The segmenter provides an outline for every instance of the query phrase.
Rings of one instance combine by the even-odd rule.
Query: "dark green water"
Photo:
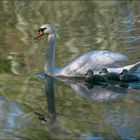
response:
[[[0,139],[31,139],[35,140],[64,139],[111,140],[115,139],[132,140],[140,139],[140,83],[130,83],[128,88],[122,88],[95,86],[89,89],[82,83],[74,81],[62,81],[49,78],[45,80],[39,78],[38,73],[43,72],[44,55],[45,45],[45,37],[38,41],[34,41],[33,38],[41,25],[46,23],[51,22],[57,27],[57,39],[56,58],[55,65],[59,67],[64,66],[81,55],[91,50],[98,49],[98,50],[105,49],[120,52],[128,56],[129,59],[127,65],[139,61],[140,61],[140,1],[135,0],[127,1],[110,0],[105,2],[103,1],[32,1],[25,0],[15,1],[6,1],[0,1],[0,13],[0,78]],[[36,112],[46,115],[47,122],[41,121],[35,113]]]

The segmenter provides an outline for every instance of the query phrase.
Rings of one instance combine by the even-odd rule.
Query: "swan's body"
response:
[[[119,53],[115,53],[111,51],[103,50],[99,51],[92,51],[85,54],[73,61],[62,69],[61,70],[59,73],[59,74],[67,76],[83,76],[88,69],[91,69],[96,73],[101,69],[104,67],[113,67],[115,63],[115,62],[123,60],[122,61],[128,60],[127,59],[127,57]]]
[[[118,72],[120,73],[123,69],[127,69],[129,71],[133,71],[137,69],[140,65],[140,62],[137,63],[132,65],[124,66],[126,67],[116,68],[115,69],[114,64],[119,61],[126,61],[127,59],[128,58],[124,55],[110,51],[105,50],[97,51],[92,51],[87,53],[83,55],[77,59],[71,62],[71,63],[64,67],[59,69],[54,67],[55,53],[56,32],[56,29],[50,24],[44,24],[46,25],[42,25],[39,30],[36,38],[38,38],[46,33],[48,40],[46,51],[45,68],[46,75],[47,74],[54,77],[58,76],[71,77],[79,77],[84,76],[88,69],[92,69],[95,73],[100,71],[103,67],[108,67],[109,69],[108,68],[109,73],[111,71]]]

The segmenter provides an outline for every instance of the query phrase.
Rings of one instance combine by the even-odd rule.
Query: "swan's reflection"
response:
[[[56,80],[51,77],[47,76],[46,79],[44,76],[44,74],[40,74],[42,75],[39,75],[39,77],[44,79],[45,78],[45,94],[46,95],[47,103],[48,114],[47,116],[38,112],[35,112],[36,116],[37,114],[39,118],[40,121],[41,119],[41,121],[46,123],[47,122],[49,124],[53,124],[55,122],[56,118],[55,102],[55,95],[54,84],[54,80]]]
[[[55,102],[55,94],[54,90],[55,92],[54,87],[54,79],[51,77],[47,77],[45,81],[45,94],[47,98],[47,105],[49,114],[49,118],[51,118],[51,122],[55,121],[56,117]]]
[[[51,77],[46,76],[48,77],[45,80],[45,94],[47,98],[47,107],[49,115],[48,115],[49,117],[48,118],[51,124],[55,122],[56,118],[55,100],[55,96],[54,83],[55,80],[58,80],[63,82],[74,90],[74,91],[87,99],[95,101],[106,101],[115,100],[119,99],[127,93],[127,88],[122,86],[125,86],[123,85],[116,85],[112,84],[102,85],[88,85],[83,82],[83,80],[79,79],[74,79],[60,78],[54,79]],[[42,118],[45,116],[41,116],[41,114],[39,114]],[[44,120],[43,118],[42,120]]]
[[[123,83],[118,83],[102,85],[97,85],[89,84],[82,81],[84,80],[80,79],[69,79],[63,78],[59,78],[57,79],[62,81],[69,86],[77,93],[78,93],[82,96],[88,99],[96,101],[105,101],[114,100],[118,99],[127,93],[127,91],[128,85]]]

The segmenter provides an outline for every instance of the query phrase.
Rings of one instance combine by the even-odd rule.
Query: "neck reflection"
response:
[[[49,110],[45,112],[49,112],[48,113],[47,117],[45,114],[47,113],[43,114],[40,113],[36,112],[35,111],[36,116],[37,114],[39,119],[40,120],[45,123],[49,124],[53,124],[56,120],[56,116],[55,103],[55,99],[54,84],[54,79],[52,77],[48,77],[48,75],[45,79],[45,93],[47,101],[47,110]]]
[[[54,84],[54,79],[51,77],[47,77],[45,80],[45,94],[47,98],[47,104],[49,115],[50,116],[55,116],[56,112],[55,107],[55,99]]]

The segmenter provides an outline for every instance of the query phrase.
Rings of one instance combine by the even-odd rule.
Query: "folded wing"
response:
[[[124,55],[120,53],[113,52],[111,51],[104,50],[102,51],[92,51],[88,53],[87,53],[73,61],[61,70],[61,71],[63,74],[64,75],[70,75],[68,76],[73,75],[73,76],[76,75],[81,75],[85,74],[88,69],[91,69],[95,71],[99,71],[101,68],[106,67],[112,67],[114,66],[116,62],[121,61],[126,61],[128,58]]]

